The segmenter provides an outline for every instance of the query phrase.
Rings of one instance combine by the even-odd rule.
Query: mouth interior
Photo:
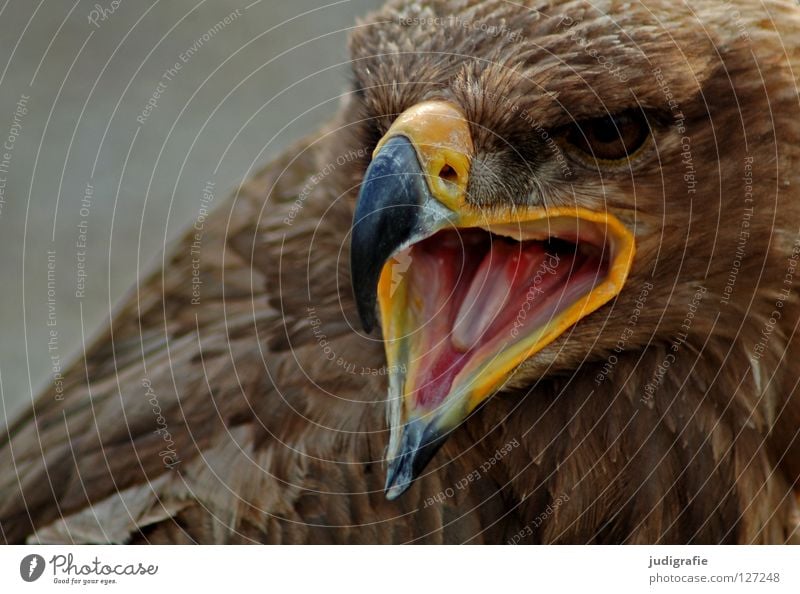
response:
[[[590,228],[582,234],[572,231],[553,236],[541,231],[529,233],[494,227],[494,232],[480,228],[444,230],[407,248],[391,260],[392,292],[402,291],[404,299],[400,335],[395,335],[415,357],[406,376],[406,390],[412,392],[418,406],[434,407],[441,403],[455,384],[489,366],[502,365],[497,359],[509,348],[527,340],[534,347],[545,328],[564,310],[589,293],[607,277],[611,255],[602,233]]]

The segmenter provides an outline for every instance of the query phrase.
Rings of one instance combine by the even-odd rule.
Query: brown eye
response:
[[[650,134],[650,129],[643,113],[638,110],[631,110],[618,114],[581,121],[571,126],[566,135],[566,140],[571,144],[595,159],[606,160],[619,160],[631,156],[637,149],[641,147]]]

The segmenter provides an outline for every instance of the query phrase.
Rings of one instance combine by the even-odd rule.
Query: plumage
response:
[[[0,443],[0,534],[6,542],[293,543],[461,542],[598,543],[796,543],[800,521],[795,487],[800,476],[800,348],[794,335],[800,315],[796,262],[800,247],[800,109],[796,85],[800,64],[800,8],[793,2],[555,2],[446,1],[394,2],[366,19],[350,39],[355,88],[329,126],[290,148],[234,193],[206,222],[200,243],[200,291],[192,294],[194,229],[177,242],[161,268],[139,283],[95,341],[65,375],[63,401],[46,392],[8,430]],[[392,502],[384,498],[387,373],[381,340],[360,331],[348,265],[349,235],[358,191],[373,149],[399,115],[422,101],[445,98],[461,107],[475,144],[468,198],[488,211],[503,203],[569,205],[612,211],[636,233],[637,254],[624,290],[610,303],[584,318],[522,365],[506,386],[453,433],[407,493]],[[575,120],[640,107],[654,112],[655,155],[601,174],[573,163],[569,182],[549,140]]]

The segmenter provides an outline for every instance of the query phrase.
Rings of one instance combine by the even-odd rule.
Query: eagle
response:
[[[0,444],[0,534],[6,543],[786,543],[799,541],[797,483],[800,476],[800,342],[797,338],[800,246],[800,7],[791,0],[599,1],[396,0],[358,23],[349,40],[353,77],[336,116],[318,132],[296,143],[241,186],[196,229],[191,229],[137,287],[64,375],[57,396],[51,386],[5,431]]]

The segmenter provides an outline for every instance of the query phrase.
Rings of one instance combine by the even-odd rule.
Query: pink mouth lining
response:
[[[417,405],[429,408],[438,406],[450,391],[456,376],[473,360],[491,359],[507,347],[544,325],[554,316],[591,290],[607,275],[608,263],[602,249],[585,242],[577,244],[558,239],[519,241],[474,228],[442,231],[414,245],[394,258],[398,261],[410,262],[406,271],[410,325],[406,328],[414,345],[416,372],[406,381],[414,388]]]

